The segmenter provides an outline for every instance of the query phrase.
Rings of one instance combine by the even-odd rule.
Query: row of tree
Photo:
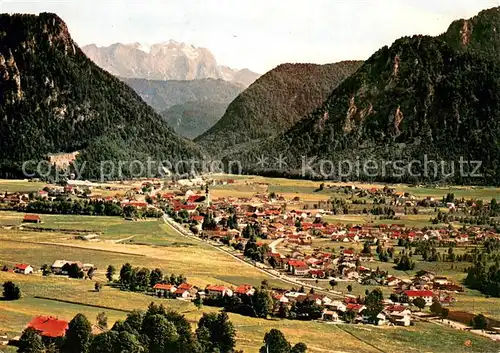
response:
[[[27,328],[20,337],[18,353],[44,353],[48,352],[57,353],[152,353],[236,353],[236,330],[225,312],[204,314],[198,322],[196,330],[193,331],[189,322],[184,316],[174,311],[167,310],[162,306],[151,303],[146,312],[136,311],[129,313],[124,321],[117,321],[111,329],[96,335],[92,335],[92,326],[88,319],[82,314],[77,314],[71,321],[64,337],[59,339],[42,338],[37,331],[32,328]],[[290,344],[279,330],[272,330],[265,335],[261,352],[268,353],[305,353],[307,349],[306,344],[298,343],[292,348]],[[98,320],[100,328],[107,327],[107,321],[101,316]]]
[[[154,208],[141,209],[128,205],[123,208],[118,203],[111,201],[70,199],[65,197],[63,198],[57,198],[53,201],[49,200],[43,200],[39,199],[31,202],[24,206],[20,206],[16,209],[22,212],[46,214],[60,214],[83,215],[108,216],[143,217],[158,218],[162,216],[163,212]]]
[[[120,270],[118,284],[119,282],[121,288],[133,291],[146,291],[158,283],[169,283],[177,286],[187,281],[186,277],[181,274],[179,275],[171,274],[170,276],[164,275],[161,269],[157,268],[150,270],[147,268],[132,267],[131,263],[127,263],[122,266]],[[113,265],[108,265],[106,276],[109,281],[112,281],[116,270]]]

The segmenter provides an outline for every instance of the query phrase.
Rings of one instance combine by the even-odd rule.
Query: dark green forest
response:
[[[127,85],[98,67],[89,60],[72,40],[64,22],[54,14],[44,13],[37,15],[12,15],[4,14],[0,16],[0,177],[21,177],[20,167],[23,161],[43,159],[47,153],[80,151],[79,160],[87,162],[84,177],[98,177],[99,162],[105,160],[144,160],[148,157],[157,160],[176,161],[180,159],[196,158],[201,155],[198,148],[193,144],[177,136],[157,114]]]
[[[376,162],[401,160],[407,164],[414,160],[423,160],[445,161],[448,168],[453,161],[456,174],[448,176],[449,170],[442,171],[440,165],[435,173],[424,173],[423,167],[413,166],[412,172],[397,173],[389,167],[385,175],[361,172],[343,178],[354,180],[372,180],[400,182],[436,181],[472,184],[499,184],[500,132],[500,63],[492,58],[491,51],[498,53],[495,39],[481,40],[485,35],[499,39],[491,24],[478,24],[484,19],[498,23],[498,9],[492,9],[490,17],[488,12],[482,13],[474,28],[480,28],[479,34],[469,34],[464,48],[458,47],[452,33],[456,32],[456,23],[450,27],[450,33],[439,37],[417,36],[401,38],[390,47],[383,47],[364,63],[358,71],[339,85],[323,105],[282,135],[254,145],[252,149],[228,155],[227,160],[241,159],[247,172],[314,178],[319,169],[317,164],[309,174],[303,175],[302,157],[331,160],[336,167],[343,160]],[[266,155],[270,160],[281,155],[286,158],[286,166],[279,168],[274,166],[260,167],[256,164],[260,155]],[[464,165],[464,175],[459,174],[458,165],[461,159],[465,161],[482,161],[481,167],[477,172],[482,177],[469,177],[475,165]],[[327,177],[333,179],[342,178],[338,169]],[[451,45],[442,39],[450,39]]]
[[[223,152],[229,147],[276,135],[288,129],[322,103],[337,85],[358,69],[362,62],[358,61],[347,61],[334,64],[321,65],[307,64],[283,64],[263,75],[232,102],[220,120],[212,128],[194,140],[210,152]]]

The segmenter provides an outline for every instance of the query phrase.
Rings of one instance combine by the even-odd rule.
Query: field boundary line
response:
[[[130,313],[133,311],[124,309],[114,308],[106,306],[94,304],[89,304],[78,302],[68,300],[52,298],[48,297],[40,296],[35,296],[32,298],[46,300],[64,303],[69,304],[84,306],[96,308],[104,309],[123,312],[126,313]]]
[[[66,247],[91,251],[103,252],[116,254],[123,255],[141,257],[146,257],[146,255],[144,254],[127,253],[127,252],[108,250],[95,248],[82,246],[71,244],[56,243],[46,242],[24,241],[20,240],[4,239],[0,239],[0,243],[3,242],[20,243],[24,244],[43,245],[55,246]]]
[[[343,325],[337,325],[338,328],[344,332],[350,335],[356,339],[375,349],[380,352],[385,353],[389,353],[385,351],[367,341],[359,337],[345,329],[341,327]]]

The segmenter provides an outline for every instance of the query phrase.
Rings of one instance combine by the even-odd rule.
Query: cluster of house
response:
[[[67,270],[69,266],[76,264],[81,271],[87,272],[91,269],[95,269],[94,264],[87,263],[83,263],[79,261],[57,260],[50,266],[50,268],[53,274],[65,275],[69,274]],[[36,270],[32,265],[24,263],[16,264],[11,270],[5,264],[2,270],[21,274],[33,274]]]
[[[282,305],[289,309],[295,304],[306,301],[312,302],[322,308],[321,320],[331,322],[342,322],[345,313],[349,311],[354,313],[354,317],[353,321],[357,323],[368,323],[368,317],[363,314],[366,306],[358,303],[358,298],[349,294],[342,300],[333,300],[326,295],[307,293],[285,290],[274,289],[271,291],[275,305],[274,309],[276,313]],[[155,294],[161,297],[192,299],[197,295],[203,298],[206,297],[213,299],[236,296],[241,297],[254,295],[256,290],[253,286],[246,284],[241,285],[236,288],[231,288],[221,285],[209,285],[203,290],[197,291],[193,286],[183,283],[178,287],[168,284],[158,284],[154,286]],[[384,300],[384,310],[379,314],[378,323],[380,325],[391,323],[404,326],[409,326],[412,321],[411,311],[408,305],[404,305],[396,304],[389,300]],[[426,291],[407,291],[410,298],[423,297],[430,306],[433,296],[431,291],[430,300]]]
[[[208,211],[213,214],[216,221],[227,218],[230,210],[236,214],[239,224],[237,231],[241,231],[248,223],[259,222],[262,231],[269,239],[286,238],[289,242],[304,245],[311,244],[311,240],[316,237],[329,238],[333,241],[343,242],[347,243],[364,241],[370,239],[378,239],[382,241],[405,239],[412,241],[434,239],[440,241],[446,241],[463,244],[479,239],[491,237],[499,237],[499,234],[476,227],[470,227],[465,231],[460,231],[444,227],[440,229],[418,230],[408,228],[403,224],[367,224],[348,226],[341,224],[332,224],[323,220],[323,216],[331,212],[321,209],[301,210],[303,209],[286,210],[281,207],[282,201],[286,201],[288,205],[299,204],[299,201],[289,200],[284,200],[282,196],[277,195],[272,198],[268,195],[256,193],[251,197],[228,197],[211,200],[208,192],[187,190],[182,192],[163,193],[162,197],[168,201],[175,212],[186,210],[190,215],[192,220],[200,221],[199,214]],[[214,238],[237,237],[238,233],[223,226],[218,226],[215,230],[208,232],[209,236]],[[406,198],[403,193],[401,197]]]
[[[62,275],[68,275],[68,270],[67,272],[68,267],[76,264],[79,270],[86,272],[90,270],[95,268],[94,264],[87,263],[83,263],[79,261],[57,260],[55,260],[53,264],[50,267],[53,274]]]
[[[178,286],[172,284],[164,283],[158,283],[153,286],[153,290],[156,296],[161,297],[168,298],[187,299],[191,299],[195,296],[198,291],[193,285],[187,283],[183,283]]]

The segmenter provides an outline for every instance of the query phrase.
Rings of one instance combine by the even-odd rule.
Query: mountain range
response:
[[[212,79],[159,83],[153,80],[132,80],[122,77],[156,107],[157,113],[129,86],[92,62],[73,41],[63,21],[54,14],[26,15],[0,15],[0,161],[0,175],[6,177],[20,176],[22,161],[43,159],[48,154],[79,151],[78,161],[87,162],[86,178],[99,177],[99,161],[181,159],[222,158],[227,162],[239,160],[244,172],[306,178],[406,182],[412,183],[434,181],[467,184],[500,184],[500,7],[480,12],[471,19],[454,21],[446,32],[436,37],[418,35],[400,38],[390,46],[384,46],[364,62],[354,61],[324,65],[302,64],[283,64],[262,76],[248,87]],[[206,75],[217,71],[217,66],[205,64],[194,70],[188,64],[183,75]],[[217,119],[218,114],[222,118],[192,142],[177,135],[166,123],[165,119],[181,133],[192,138]],[[352,170],[346,175],[337,168],[343,163],[362,165],[369,161],[372,167]],[[420,162],[431,160],[431,174]],[[151,98],[159,93],[166,95],[163,99]],[[150,52],[162,52],[161,48],[151,48]],[[449,173],[452,162],[456,173]],[[122,177],[132,174],[129,168]],[[304,167],[304,159],[312,161]],[[402,162],[402,169],[393,162]],[[234,97],[227,109],[223,107]]]
[[[99,177],[100,161],[130,161],[135,160],[144,161],[148,158],[159,161],[168,159],[172,162],[201,157],[200,149],[192,143],[176,135],[156,112],[150,107],[128,86],[117,78],[95,65],[80,49],[72,39],[64,22],[56,14],[42,13],[38,15],[0,14],[0,135],[0,172],[3,177],[21,176],[21,166],[24,161],[44,159],[47,154],[66,152],[79,152],[78,160],[87,163],[83,173],[85,177]],[[123,176],[130,175],[130,169],[124,168]]]
[[[224,66],[219,65],[213,55],[208,49],[195,47],[191,45],[171,40],[163,43],[159,43],[148,46],[137,43],[128,44],[116,43],[106,47],[99,47],[93,44],[82,47],[83,52],[98,65],[115,76],[126,78],[143,78],[153,80],[189,80],[210,78],[223,80],[239,84],[247,87],[259,77],[259,75],[247,69],[237,70]]]
[[[122,78],[122,80],[135,90],[145,102],[155,109],[176,132],[182,136],[192,139],[206,131],[217,122],[224,113],[227,107],[246,87],[219,79],[202,79],[181,81],[177,80],[168,81],[139,79],[130,79]]]
[[[499,183],[500,159],[500,45],[500,7],[482,12],[472,19],[455,21],[443,35],[437,37],[421,36],[405,37],[398,40],[390,47],[385,46],[370,57],[355,73],[340,84],[318,108],[287,131],[266,141],[230,155],[227,159],[237,159],[243,162],[248,172],[319,178],[339,178],[344,174],[331,168],[347,160],[364,162],[371,160],[379,165],[385,161],[400,161],[407,166],[413,161],[431,160],[446,163],[447,170],[434,168],[426,174],[423,166],[416,165],[402,173],[390,166],[386,175],[363,171],[346,177],[352,179],[402,181],[443,180],[461,183]],[[259,155],[281,158],[281,165],[257,166]],[[321,159],[328,161],[331,174],[319,173],[324,164],[317,163]],[[458,173],[459,160],[472,161],[464,166],[465,173]],[[308,161],[305,170],[302,158],[317,158],[312,167]],[[457,172],[447,177],[452,161],[456,166]],[[478,164],[473,161],[481,161],[480,173],[473,170]],[[471,177],[472,172],[481,176]]]

